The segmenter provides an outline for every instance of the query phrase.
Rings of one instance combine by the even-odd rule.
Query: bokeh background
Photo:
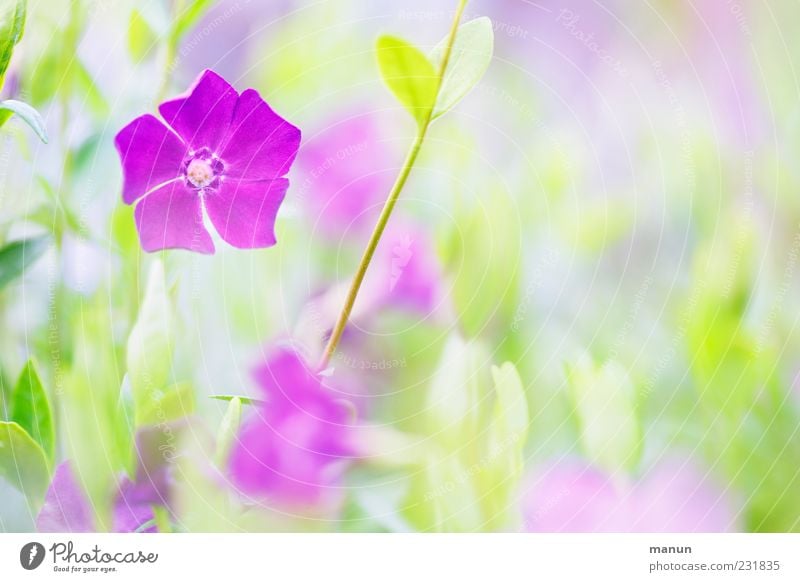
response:
[[[154,257],[140,251],[130,209],[120,200],[121,172],[112,138],[123,125],[187,88],[206,67],[215,70],[240,90],[254,86],[280,114],[302,129],[304,137],[278,223],[278,246],[247,252],[219,246],[213,258],[175,251],[162,254],[174,325],[170,381],[187,387],[169,413],[131,427],[161,444],[137,446],[139,469],[148,474],[148,453],[167,462],[170,482],[163,503],[174,531],[797,531],[800,527],[800,410],[799,365],[800,140],[799,7],[790,0],[646,0],[471,0],[464,19],[490,16],[495,32],[495,54],[483,81],[453,112],[433,126],[379,251],[329,378],[357,418],[358,453],[340,465],[324,502],[299,505],[241,499],[225,467],[206,464],[228,404],[209,395],[259,395],[253,372],[277,341],[292,341],[316,359],[378,213],[414,135],[414,124],[382,83],[376,63],[374,41],[381,32],[401,35],[427,52],[448,32],[455,1],[217,0],[178,38],[169,31],[193,2],[30,0],[25,35],[16,50],[1,96],[29,102],[42,113],[50,139],[43,145],[26,125],[12,119],[0,129],[0,241],[47,235],[47,251],[0,291],[0,410],[5,411],[19,372],[32,357],[53,406],[56,446],[51,468],[81,457],[79,478],[91,502],[115,496],[115,485],[93,485],[85,474],[119,474],[104,438],[126,423],[114,412],[126,393],[126,342],[137,317]],[[525,430],[499,441],[491,426],[498,403],[491,367],[508,361],[516,366],[525,398],[513,405]],[[34,531],[43,497],[19,491],[9,478],[0,481],[0,531]]]

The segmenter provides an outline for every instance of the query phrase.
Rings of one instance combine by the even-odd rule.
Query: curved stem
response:
[[[359,292],[367,271],[396,204],[419,154],[434,114],[436,99],[434,99],[434,105],[419,126],[418,131],[398,176],[391,190],[364,252],[350,287],[344,304],[325,349],[319,366],[321,370],[327,367],[337,348],[349,320]],[[450,60],[459,24],[468,0],[459,0],[459,5],[456,11],[447,42],[446,47],[438,72],[436,95],[437,99]]]

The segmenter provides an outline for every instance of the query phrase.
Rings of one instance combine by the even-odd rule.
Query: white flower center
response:
[[[199,188],[204,188],[210,185],[215,177],[214,172],[209,160],[195,158],[190,162],[186,168],[186,175],[190,183]]]

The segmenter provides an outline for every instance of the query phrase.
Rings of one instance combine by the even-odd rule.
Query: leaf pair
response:
[[[32,507],[38,507],[42,500],[47,489],[55,455],[55,437],[52,411],[46,391],[43,387],[33,362],[29,361],[24,368],[15,386],[11,400],[11,413],[8,421],[0,422],[0,475],[25,494]]]
[[[487,17],[482,17],[459,26],[446,71],[441,71],[449,39],[445,39],[436,46],[428,58],[419,49],[402,39],[388,35],[380,37],[377,42],[377,54],[379,67],[384,81],[421,127],[437,119],[452,108],[478,83],[489,66],[493,51],[493,30],[491,22]]]

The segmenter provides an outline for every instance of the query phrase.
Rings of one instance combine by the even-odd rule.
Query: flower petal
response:
[[[66,532],[81,533],[94,531],[94,526],[91,506],[73,473],[69,462],[65,461],[58,465],[46,495],[44,503],[36,519],[36,530],[41,533],[57,533]]]
[[[217,191],[209,191],[205,198],[205,205],[210,220],[222,238],[236,248],[265,248],[275,245],[274,224],[278,210],[285,196],[289,183],[285,178],[269,181],[249,182],[232,180],[223,182]]]
[[[226,174],[232,177],[250,180],[271,180],[285,175],[289,170],[298,152],[301,136],[300,130],[275,113],[254,89],[246,89],[239,98],[229,132],[224,141],[220,155],[226,165]]]
[[[213,242],[203,223],[201,201],[197,192],[186,187],[182,181],[177,180],[154,191],[142,200],[135,209],[135,219],[142,247],[146,252],[153,252],[165,249],[180,248],[206,254],[214,254]]]
[[[186,147],[179,138],[154,116],[147,114],[135,119],[118,133],[115,139],[115,144],[121,159],[124,179],[123,190],[123,202],[130,204],[157,186],[176,178],[179,174]]]
[[[220,76],[207,69],[199,77],[188,93],[161,104],[158,110],[169,125],[194,149],[207,147],[215,152],[229,128],[237,102],[238,95],[234,88]]]

